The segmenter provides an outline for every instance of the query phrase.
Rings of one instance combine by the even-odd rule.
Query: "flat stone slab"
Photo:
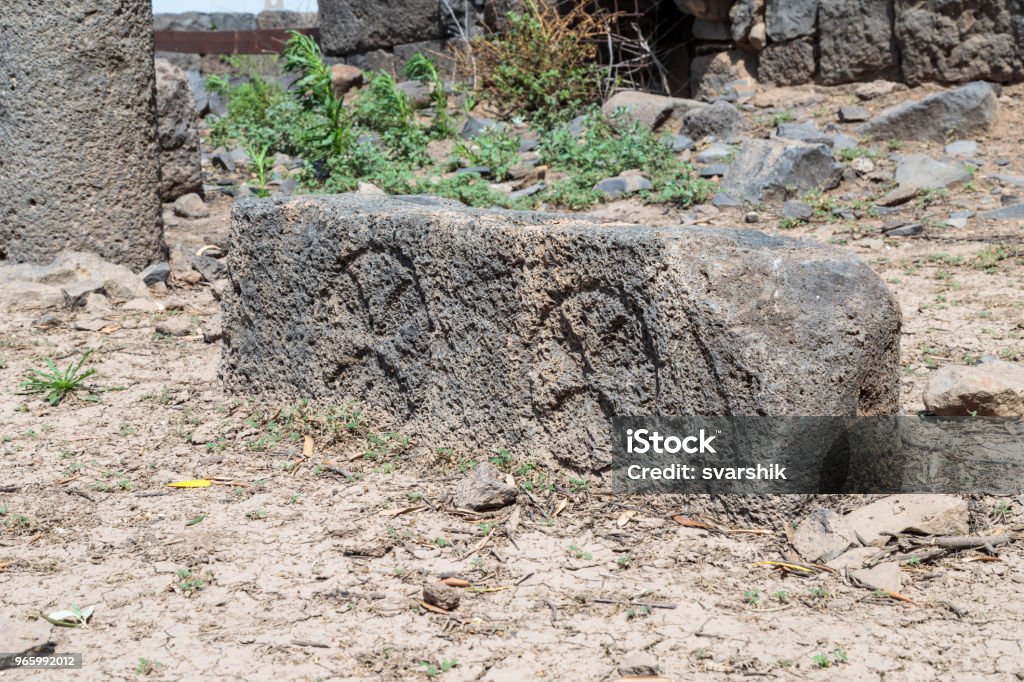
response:
[[[740,229],[618,225],[565,215],[468,209],[455,202],[422,197],[337,195],[243,200],[235,204],[229,260],[231,284],[224,298],[222,377],[230,390],[288,398],[362,402],[371,417],[416,435],[427,446],[485,450],[502,447],[549,456],[581,470],[596,470],[611,463],[611,418],[618,415],[757,414],[802,415],[892,414],[898,410],[900,311],[883,282],[858,258],[827,246]]]

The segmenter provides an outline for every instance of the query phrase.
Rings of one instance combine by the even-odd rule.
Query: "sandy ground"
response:
[[[59,652],[84,652],[85,666],[78,672],[0,671],[0,679],[54,679],[521,680],[616,680],[648,656],[667,679],[734,679],[753,676],[787,679],[1024,680],[1024,555],[1018,542],[1000,549],[996,561],[972,551],[901,568],[903,601],[855,587],[827,571],[800,578],[756,563],[788,556],[785,517],[738,534],[728,519],[722,532],[684,526],[675,518],[695,520],[702,509],[696,500],[646,502],[612,497],[599,477],[585,482],[536,462],[498,460],[529,492],[512,508],[480,516],[453,510],[448,497],[467,467],[496,453],[436,451],[426,436],[389,433],[347,406],[278,405],[225,394],[216,379],[219,347],[197,333],[219,309],[209,286],[174,286],[164,300],[173,311],[154,314],[112,312],[100,332],[75,331],[75,313],[61,313],[61,325],[35,328],[36,312],[0,317],[0,654],[17,637],[55,640]],[[1011,162],[997,172],[1024,174],[1019,145],[1024,127],[1024,88],[1007,89],[1000,128],[980,140],[984,164],[971,187],[909,203],[896,214],[843,221],[825,217],[786,231],[772,209],[761,210],[757,229],[829,241],[860,254],[888,282],[903,308],[903,408],[921,410],[921,390],[931,370],[991,353],[1019,361],[1023,352],[1021,224],[972,222],[963,230],[938,226],[953,209],[998,206],[991,161],[1003,155]],[[52,357],[63,366],[92,347],[90,388],[55,407],[16,391],[22,373]],[[978,498],[969,499],[972,531],[984,534],[1024,530],[1024,498]],[[194,246],[224,238],[227,202],[221,201],[210,219],[171,226],[169,242]],[[468,581],[457,610],[439,614],[420,605],[422,584],[450,575]],[[596,211],[620,219],[672,224],[680,214],[622,201]],[[55,628],[37,614],[74,605],[96,607],[88,628]],[[882,240],[876,229],[885,222],[911,215],[929,225],[921,237]],[[881,185],[861,178],[827,195],[838,205],[883,193]],[[197,332],[180,338],[156,335],[155,325],[168,316],[186,316]],[[832,91],[807,110],[824,123],[848,93]],[[216,480],[208,489],[169,489],[165,482],[203,477]],[[743,224],[743,211],[707,212],[709,224]],[[941,154],[941,144],[908,144],[902,150]]]

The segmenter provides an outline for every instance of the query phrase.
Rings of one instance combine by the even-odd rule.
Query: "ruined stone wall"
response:
[[[697,50],[710,55],[734,50],[733,62],[746,57],[761,83],[784,85],[816,82],[829,85],[882,78],[916,84],[928,81],[951,83],[981,80],[1008,82],[1024,80],[1024,0],[675,0],[681,11],[696,17],[693,30]]]

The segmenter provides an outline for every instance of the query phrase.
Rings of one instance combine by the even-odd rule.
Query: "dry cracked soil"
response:
[[[52,641],[58,651],[85,654],[80,672],[0,671],[3,679],[502,680],[731,679],[755,676],[780,679],[1024,680],[1024,554],[1018,541],[999,547],[994,555],[971,550],[898,566],[899,592],[865,588],[829,570],[783,569],[763,561],[793,560],[787,544],[797,518],[780,510],[751,519],[693,499],[638,500],[613,497],[601,478],[577,479],[535,461],[511,461],[500,453],[437,451],[426,434],[396,434],[352,406],[277,404],[226,394],[217,382],[218,343],[205,343],[201,332],[220,306],[211,287],[173,281],[160,314],[112,310],[98,332],[73,329],[82,312],[61,312],[53,326],[35,327],[39,312],[21,311],[0,318],[0,651]],[[826,194],[811,222],[783,230],[777,206],[764,208],[752,228],[835,243],[862,256],[891,286],[904,310],[902,407],[921,411],[921,391],[931,370],[988,354],[1020,361],[1024,328],[1020,223],[972,220],[962,229],[940,226],[952,210],[994,207],[994,159],[1008,159],[998,172],[1024,174],[1019,150],[1024,128],[1024,86],[1004,89],[999,127],[978,140],[984,164],[970,184],[908,203],[894,215],[838,219],[830,208],[867,201],[884,190],[863,177]],[[516,505],[496,512],[470,513],[452,508],[450,493],[474,461],[491,458],[522,488]],[[88,347],[95,376],[56,407],[17,389],[23,374],[51,357],[64,367]],[[1024,526],[1024,499],[977,496],[966,499],[971,533],[1016,535]],[[193,249],[225,236],[229,199],[213,200],[210,219],[172,221],[167,241]],[[681,214],[622,200],[594,211],[622,221],[677,224]],[[459,585],[460,604],[449,612],[422,603],[422,585],[446,578]],[[74,605],[95,607],[87,627],[52,627],[38,615]],[[798,112],[825,124],[850,92],[835,87]],[[923,222],[927,229],[916,237],[884,239],[877,229],[898,217]],[[699,220],[712,225],[743,224],[745,211],[704,209]],[[168,318],[188,320],[185,336],[160,336],[155,327]],[[202,478],[214,482],[206,488],[168,488],[166,482]],[[860,497],[823,501],[841,512],[865,504]],[[905,143],[903,149],[941,155],[941,144]],[[924,87],[891,100],[929,93]]]

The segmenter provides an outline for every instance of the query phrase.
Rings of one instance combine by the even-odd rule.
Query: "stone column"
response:
[[[107,259],[139,269],[164,257],[163,230],[158,192],[160,179],[155,104],[151,0],[5,0],[0,11],[0,259],[41,262],[63,249],[93,251]]]

